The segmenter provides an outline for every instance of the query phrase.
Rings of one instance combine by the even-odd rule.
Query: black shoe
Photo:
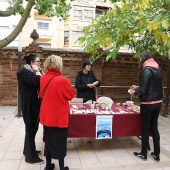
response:
[[[48,169],[46,166],[44,170],[54,170],[55,166],[55,164],[53,162]]]
[[[28,163],[35,164],[40,164],[44,163],[44,160],[43,160],[38,157],[35,158],[31,160],[27,159],[24,160]]]
[[[160,157],[155,155],[154,152],[151,152],[151,156],[153,157],[155,161],[159,162],[160,161]]]
[[[65,168],[64,166],[64,170],[69,170],[69,167],[67,165]]]
[[[145,161],[147,160],[147,156],[140,152],[141,153],[135,152],[134,151],[134,155],[140,158]]]

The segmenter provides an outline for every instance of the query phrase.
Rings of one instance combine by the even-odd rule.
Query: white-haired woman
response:
[[[69,112],[70,108],[69,105],[69,101],[74,97],[75,93],[75,89],[73,89],[69,80],[61,75],[61,73],[63,65],[62,59],[60,56],[54,55],[50,55],[46,60],[44,64],[44,68],[48,71],[41,77],[40,82],[40,96],[42,99],[41,107],[40,112],[40,121],[41,123],[44,127],[44,139],[45,145],[44,154],[46,157],[46,165],[45,170],[53,170],[55,166],[51,161],[52,157],[54,159],[58,159],[59,161],[60,170],[69,170],[69,168],[68,167],[64,167],[64,158],[66,155],[66,149],[67,135],[69,119]]]

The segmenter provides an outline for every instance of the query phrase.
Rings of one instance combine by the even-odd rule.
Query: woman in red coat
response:
[[[55,165],[51,163],[51,159],[58,159],[59,161],[60,170],[69,170],[69,168],[68,167],[64,167],[64,158],[66,155],[66,149],[67,135],[69,119],[69,110],[70,112],[69,101],[74,97],[75,93],[75,89],[73,89],[71,85],[69,80],[61,75],[61,71],[63,66],[62,59],[61,57],[54,55],[50,55],[46,60],[44,64],[44,68],[48,71],[41,77],[40,82],[40,96],[42,100],[40,111],[40,121],[41,123],[44,127],[44,133],[45,145],[44,154],[46,157],[46,165],[45,170],[53,170]]]

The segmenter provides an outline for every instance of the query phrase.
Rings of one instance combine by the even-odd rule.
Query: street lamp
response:
[[[18,72],[20,72],[22,67],[22,30],[19,35],[18,51]],[[19,117],[23,116],[21,114],[21,101],[19,91],[19,83],[18,85],[17,91],[18,99],[18,105],[17,103],[18,108],[18,112],[17,116]]]

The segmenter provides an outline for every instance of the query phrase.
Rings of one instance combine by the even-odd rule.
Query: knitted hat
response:
[[[82,65],[83,70],[86,66],[86,65],[90,65],[91,63],[88,61],[84,61]]]

